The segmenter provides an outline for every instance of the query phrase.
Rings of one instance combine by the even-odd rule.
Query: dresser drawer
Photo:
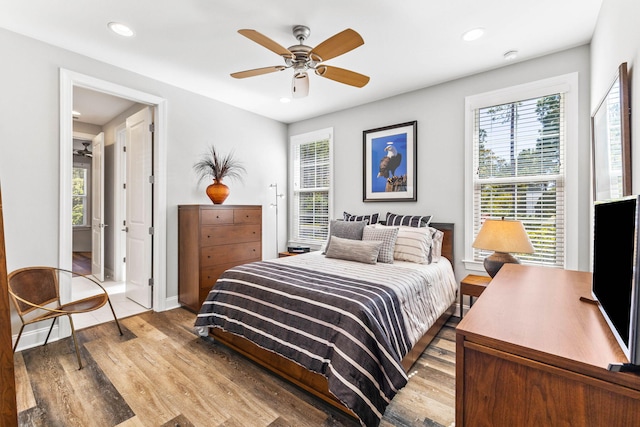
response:
[[[234,209],[203,209],[201,212],[201,225],[212,225],[233,224],[234,220]]]
[[[261,209],[234,209],[234,224],[261,224]]]
[[[202,267],[206,267],[238,261],[243,261],[247,262],[261,259],[261,241],[244,243],[235,244],[203,247],[201,250],[200,259]]]
[[[261,225],[235,225],[226,227],[212,226],[202,226],[200,240],[202,246],[222,245],[238,243],[242,243],[259,241],[261,238]]]
[[[236,261],[202,269],[200,273],[200,288],[210,290],[215,284],[220,275],[226,270],[245,263],[248,261]]]

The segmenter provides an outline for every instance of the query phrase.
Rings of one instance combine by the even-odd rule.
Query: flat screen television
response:
[[[629,361],[632,365],[640,365],[640,337],[639,312],[640,260],[639,256],[640,222],[640,196],[637,195],[594,203],[593,273],[592,284],[592,296],[597,300],[599,308]]]

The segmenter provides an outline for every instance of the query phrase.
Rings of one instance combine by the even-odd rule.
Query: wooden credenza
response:
[[[596,305],[582,301],[579,297],[590,297],[591,273],[539,267],[505,264],[458,326],[456,332],[456,426],[520,426],[640,426],[640,374],[607,371],[608,364],[628,362]]]
[[[221,273],[227,269],[238,265],[262,260],[262,207],[250,205],[179,205],[178,209],[178,281],[178,301],[185,307],[195,312],[199,310],[208,293]]]
[[[16,390],[11,323],[11,314],[9,304],[8,283],[5,246],[4,229],[2,205],[2,198],[0,193],[0,426],[14,426],[18,425],[18,417],[16,395]]]

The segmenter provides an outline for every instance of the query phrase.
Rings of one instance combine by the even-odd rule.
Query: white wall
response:
[[[230,181],[231,195],[224,204],[258,204],[263,206],[264,216],[263,257],[276,258],[274,230],[275,216],[268,207],[272,199],[268,184],[277,181],[286,187],[286,125],[112,66],[5,30],[0,30],[0,48],[4,66],[0,68],[0,91],[2,98],[0,105],[0,180],[2,188],[8,271],[30,265],[58,265],[59,181],[59,69],[64,68],[158,96],[167,100],[167,182],[167,206],[155,206],[167,212],[167,298],[177,296],[177,204],[211,204],[204,192],[204,185],[198,187],[191,166],[210,143],[223,152],[234,149],[248,171],[244,184]],[[286,230],[283,214],[280,230]]]
[[[639,76],[635,71],[640,62],[640,3],[636,0],[604,0],[593,37],[591,45],[591,67],[592,71],[591,90],[591,112],[593,112],[609,88],[620,64],[627,61],[631,92],[630,97],[631,103],[632,173],[632,194],[640,193],[640,128],[640,85],[635,81]]]
[[[388,211],[402,213],[431,214],[434,222],[455,222],[455,243],[456,275],[459,279],[468,273],[461,262],[464,252],[464,131],[465,97],[472,95],[573,72],[579,72],[579,146],[580,185],[579,190],[580,217],[575,219],[579,224],[579,269],[588,271],[589,181],[589,80],[589,46],[581,46],[576,48],[401,95],[359,107],[292,124],[288,134],[293,135],[332,126],[334,130],[335,188],[333,218],[341,217],[343,210],[355,214],[380,213],[383,217]],[[364,130],[411,121],[418,120],[418,202],[362,202],[362,165],[363,149],[362,134]]]

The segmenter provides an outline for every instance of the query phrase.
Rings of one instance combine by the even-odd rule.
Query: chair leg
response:
[[[55,317],[53,321],[49,330],[47,336],[43,345],[47,345],[47,343],[51,333],[56,321],[59,318]]]
[[[67,315],[69,319],[71,330],[76,352],[79,369],[80,371],[82,368],[82,364],[80,356],[79,348],[77,339],[73,322],[71,315]]]
[[[117,318],[111,302],[109,297],[108,299],[108,303],[114,318],[116,324],[120,334],[122,337],[123,333],[121,327]]]
[[[23,323],[22,325],[17,338],[15,344],[13,348],[13,352],[15,353],[19,341],[25,325]]]

